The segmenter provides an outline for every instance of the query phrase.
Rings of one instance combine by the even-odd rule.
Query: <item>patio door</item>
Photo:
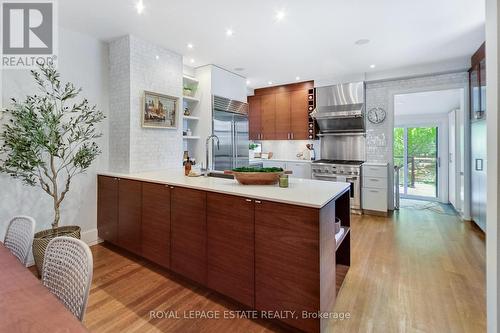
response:
[[[439,166],[438,145],[438,127],[396,127],[394,130],[394,164],[401,167],[399,184],[400,196],[408,198],[419,198],[434,199],[438,198],[438,170]]]

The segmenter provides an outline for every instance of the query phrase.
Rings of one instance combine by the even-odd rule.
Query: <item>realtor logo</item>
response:
[[[54,38],[55,34],[55,5],[53,1],[23,2],[15,1],[4,1],[2,4],[2,66],[5,68],[22,68],[31,67],[48,62],[53,63],[54,59],[55,42]]]

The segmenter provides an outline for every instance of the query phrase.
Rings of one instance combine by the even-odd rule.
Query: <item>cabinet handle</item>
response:
[[[291,136],[292,141],[294,139],[294,135],[292,131]]]
[[[246,202],[252,202],[252,200],[250,199],[245,199]]]
[[[174,187],[173,186],[169,186],[170,189],[174,189]]]
[[[261,201],[259,200],[255,200],[256,205],[257,204],[261,204]]]
[[[370,178],[371,181],[378,182],[379,180],[374,178]]]

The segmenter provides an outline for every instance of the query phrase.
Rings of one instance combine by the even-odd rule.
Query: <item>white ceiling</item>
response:
[[[425,92],[397,95],[395,97],[395,117],[401,116],[430,115],[445,114],[452,110],[460,107],[462,96],[462,90],[458,89],[446,90]]]
[[[187,64],[197,66],[212,63],[233,71],[237,68],[245,68],[237,72],[249,79],[251,88],[267,85],[269,80],[276,84],[294,81],[297,75],[302,79],[322,79],[359,73],[389,70],[422,64],[469,57],[480,45],[484,39],[485,0],[318,0],[314,1],[294,0],[255,0],[251,1],[235,0],[143,0],[145,11],[139,16],[135,7],[137,0],[59,0],[59,19],[62,26],[108,40],[127,34],[132,34],[163,46],[186,56]],[[281,10],[287,15],[278,23],[275,18],[276,12]],[[371,43],[361,46],[353,44],[360,39],[369,39]],[[228,38],[225,31],[229,28],[234,31],[234,35]],[[194,49],[188,49],[186,43],[193,43]],[[194,65],[189,62],[190,58],[195,60]],[[369,68],[374,63],[376,68]]]

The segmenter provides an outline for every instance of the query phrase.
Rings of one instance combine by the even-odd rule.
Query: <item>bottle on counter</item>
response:
[[[191,160],[188,158],[184,165],[184,168],[185,176],[188,176],[191,171],[192,165]]]

